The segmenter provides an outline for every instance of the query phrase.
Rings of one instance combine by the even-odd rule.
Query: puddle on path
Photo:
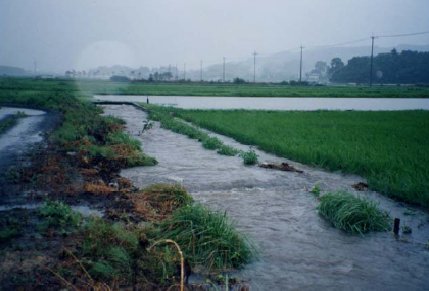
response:
[[[159,163],[156,167],[141,167],[123,170],[121,174],[130,179],[139,187],[161,182],[180,183],[186,187],[196,200],[216,210],[226,211],[241,231],[248,235],[260,250],[259,260],[247,265],[238,275],[249,280],[253,290],[283,290],[287,289],[310,290],[330,289],[337,290],[349,289],[356,290],[368,289],[375,290],[423,290],[429,286],[429,253],[424,244],[429,240],[429,217],[426,212],[410,207],[411,211],[402,205],[372,191],[358,193],[380,203],[380,207],[390,212],[391,216],[401,218],[402,223],[412,227],[414,233],[395,239],[391,233],[372,233],[364,237],[347,235],[335,229],[318,215],[315,209],[318,202],[308,191],[318,182],[323,191],[343,189],[355,193],[351,185],[365,180],[357,176],[332,173],[309,167],[258,151],[260,161],[281,163],[285,161],[302,170],[303,174],[243,166],[241,158],[221,156],[214,151],[205,150],[199,142],[160,128],[158,123],[142,136],[137,136],[147,115],[131,106],[104,106],[106,114],[117,116],[125,120],[130,133],[141,139],[145,153],[155,157]],[[230,138],[222,137],[226,144],[244,147]],[[404,212],[414,212],[405,216]]]

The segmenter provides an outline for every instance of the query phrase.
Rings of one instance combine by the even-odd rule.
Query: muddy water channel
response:
[[[125,119],[129,132],[141,139],[145,152],[158,160],[159,164],[154,167],[135,168],[122,171],[122,175],[130,179],[138,186],[142,187],[159,182],[181,183],[187,188],[196,200],[216,210],[227,212],[237,227],[251,239],[259,250],[259,258],[239,272],[239,276],[249,281],[253,290],[318,290],[322,289],[339,290],[349,289],[356,290],[423,290],[429,287],[429,251],[424,247],[429,238],[429,217],[426,212],[393,201],[371,191],[355,192],[351,185],[365,180],[359,177],[315,169],[258,151],[260,161],[280,163],[286,161],[305,173],[287,172],[244,166],[240,158],[223,156],[203,148],[199,142],[160,128],[158,123],[150,130],[139,136],[144,121],[147,117],[145,113],[131,106],[105,106],[105,113]],[[402,223],[411,227],[413,231],[410,235],[401,234],[397,239],[390,233],[374,233],[363,236],[348,235],[334,228],[317,214],[318,200],[308,192],[318,182],[323,192],[342,189],[377,201],[382,209],[389,211],[392,217],[399,217]],[[249,148],[222,136],[224,143],[237,147]]]

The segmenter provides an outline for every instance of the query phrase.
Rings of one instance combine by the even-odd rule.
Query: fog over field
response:
[[[43,0],[0,0],[0,65],[20,67],[29,70],[63,73],[69,69],[86,70],[100,66],[122,65],[134,68],[143,67],[177,66],[182,71],[185,63],[188,70],[199,70],[201,60],[204,67],[222,63],[224,57],[230,62],[253,62],[252,54],[255,50],[261,59],[285,51],[296,56],[301,43],[309,53],[320,45],[333,45],[346,43],[350,46],[370,47],[370,35],[386,35],[426,31],[429,27],[429,2],[425,0],[404,1],[400,0],[369,0],[353,1],[331,0],[295,0],[238,1],[164,0],[151,1],[133,0],[116,1],[110,0],[75,0],[71,1]],[[376,47],[390,48],[402,44],[429,45],[429,34],[408,37],[382,38],[376,40]],[[308,62],[303,65],[312,66]]]

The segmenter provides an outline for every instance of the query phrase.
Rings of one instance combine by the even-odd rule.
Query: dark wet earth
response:
[[[203,148],[199,142],[161,128],[157,124],[143,135],[139,135],[143,122],[147,117],[145,113],[131,106],[113,106],[105,106],[105,113],[125,119],[129,132],[142,140],[144,151],[158,160],[159,164],[154,167],[141,167],[123,170],[121,174],[130,179],[138,186],[143,187],[156,182],[181,183],[188,189],[196,200],[216,210],[227,212],[237,227],[251,239],[259,250],[259,259],[239,271],[239,276],[249,281],[253,290],[318,290],[322,289],[337,290],[424,290],[429,288],[429,251],[426,244],[429,238],[429,217],[426,212],[388,199],[372,191],[356,192],[350,185],[366,181],[360,177],[327,172],[309,167],[258,151],[260,161],[279,163],[285,161],[302,170],[303,174],[244,166],[240,158],[223,156]],[[323,192],[342,189],[378,202],[381,208],[390,212],[391,216],[401,218],[401,224],[410,226],[413,231],[410,235],[401,234],[398,239],[391,233],[374,233],[363,236],[346,234],[334,228],[317,214],[317,200],[309,191],[318,182]],[[222,137],[225,143],[238,147],[248,148],[228,138]]]
[[[0,205],[9,204],[24,203],[25,199],[22,195],[17,196],[13,194],[15,190],[11,190],[8,180],[9,171],[16,166],[27,163],[32,150],[36,146],[43,146],[42,142],[46,133],[54,129],[59,120],[59,114],[51,112],[46,112],[32,109],[20,108],[2,107],[0,110],[0,120],[9,115],[19,112],[24,112],[26,116],[18,119],[17,124],[4,133],[0,135]]]

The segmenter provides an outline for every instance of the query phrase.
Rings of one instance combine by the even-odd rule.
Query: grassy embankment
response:
[[[245,84],[219,83],[160,83],[120,82],[85,80],[80,80],[78,83],[78,88],[89,95],[94,94],[121,95],[143,95],[166,96],[225,96],[248,97],[351,97],[358,97],[411,98],[429,98],[429,87],[408,86],[404,87],[390,86],[376,86],[372,87],[364,86],[295,86],[276,84],[249,83]]]
[[[152,244],[168,239],[177,240],[187,261],[192,267],[199,266],[210,272],[240,267],[251,259],[253,251],[246,239],[236,232],[226,217],[195,204],[183,188],[175,186],[160,185],[141,190],[135,189],[130,182],[115,175],[121,168],[139,165],[154,165],[156,161],[142,153],[139,142],[126,134],[121,120],[100,115],[100,109],[86,102],[75,84],[67,81],[18,79],[0,79],[0,103],[54,110],[62,114],[63,119],[58,128],[50,135],[48,152],[37,157],[41,164],[37,169],[24,169],[14,182],[30,183],[29,187],[34,191],[40,186],[54,183],[58,184],[48,197],[65,201],[71,196],[83,200],[105,202],[111,206],[106,219],[96,218],[84,219],[63,203],[49,202],[34,214],[34,210],[17,216],[27,218],[19,220],[12,212],[2,212],[0,216],[0,243],[2,247],[2,258],[16,258],[17,271],[9,262],[10,269],[1,272],[10,276],[0,276],[2,287],[52,288],[54,284],[75,288],[116,288],[130,286],[141,288],[167,287],[178,282],[177,269],[177,255],[172,248],[164,246],[149,248]],[[25,252],[29,257],[31,250],[48,258],[49,263],[41,268],[35,260],[33,269],[27,266],[24,273],[20,272],[20,256],[14,245],[26,240],[28,233],[34,238]],[[81,178],[68,177],[63,164],[68,164],[68,169],[73,169],[73,176],[80,172]],[[85,185],[72,186],[65,185],[73,179]],[[146,221],[145,227],[138,226],[141,221]],[[67,244],[67,249],[60,248]]]
[[[18,112],[18,113],[8,116],[7,115],[4,119],[0,120],[0,134],[4,133],[5,132],[17,124],[19,118],[25,117],[25,114],[21,112]]]
[[[371,188],[392,197],[429,208],[429,156],[427,152],[429,145],[429,112],[421,111],[383,112],[331,112],[327,111],[307,112],[226,111],[175,110],[177,115],[200,126],[234,138],[243,143],[257,146],[266,151],[308,164],[322,167],[334,171],[339,170],[346,173],[353,173],[361,175],[367,178]]]
[[[233,156],[238,155],[243,158],[243,163],[247,165],[255,165],[258,161],[256,153],[251,148],[247,151],[241,151],[231,146],[224,144],[221,140],[216,137],[213,137],[200,129],[186,123],[181,120],[174,117],[174,112],[169,108],[154,105],[142,104],[149,112],[149,118],[160,122],[162,128],[168,129],[174,132],[185,135],[192,139],[196,139],[201,143],[203,147],[209,150],[215,150],[222,155]]]

